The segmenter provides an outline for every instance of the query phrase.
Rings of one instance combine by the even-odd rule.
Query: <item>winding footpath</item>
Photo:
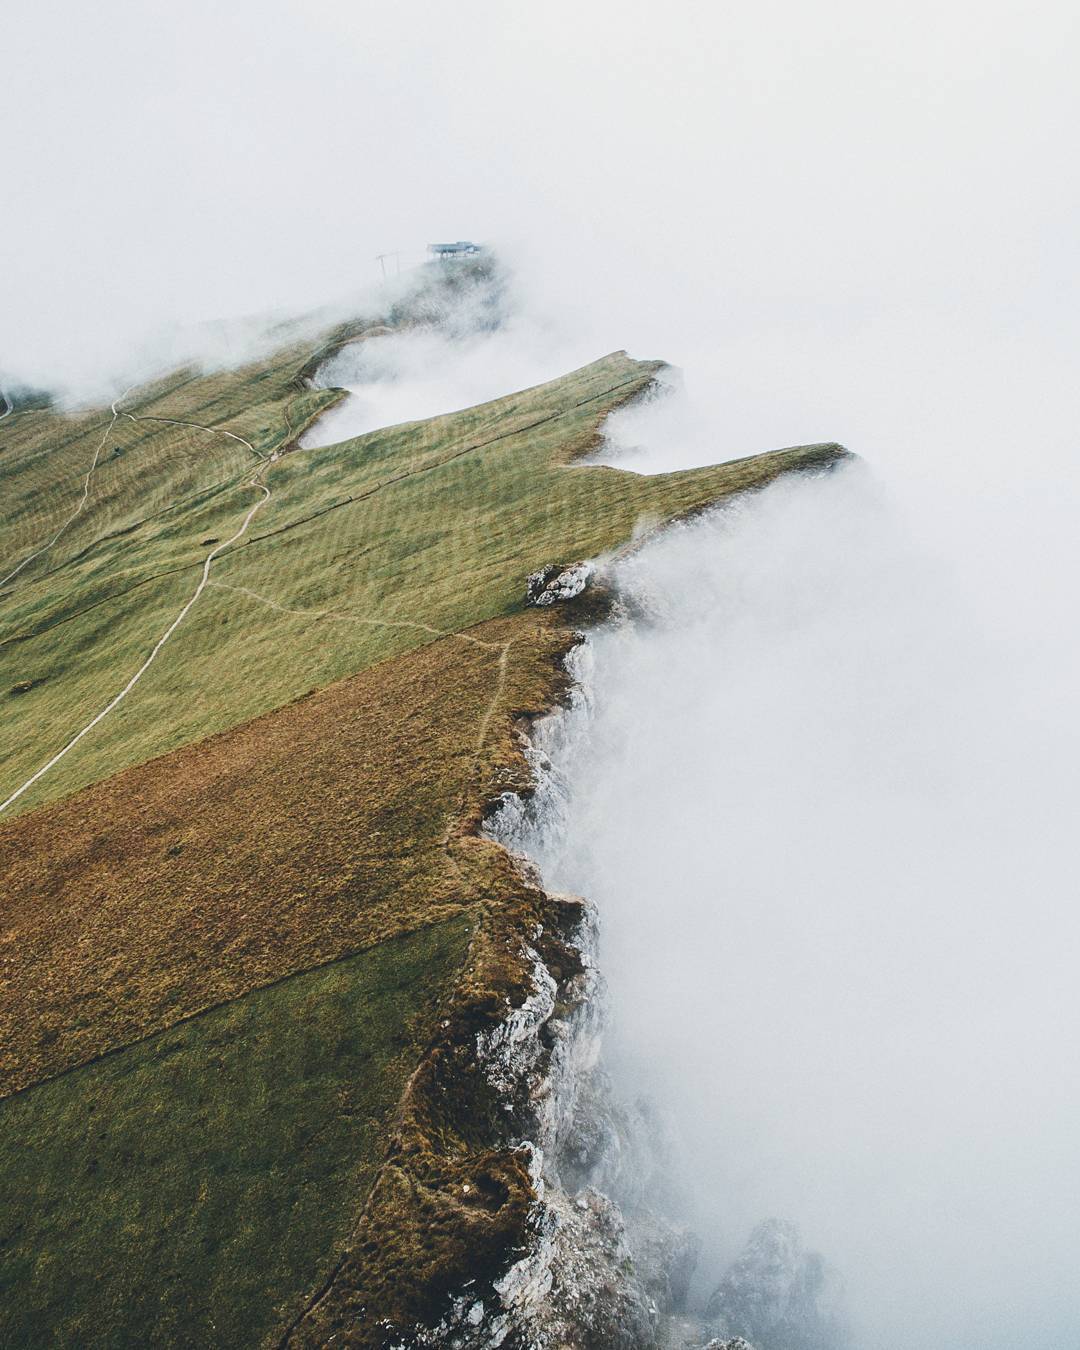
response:
[[[247,513],[233,537],[216,545],[204,560],[199,581],[189,600],[153,647],[143,663],[117,695],[86,724],[64,746],[0,804],[0,815],[61,761],[76,745],[119,706],[154,662],[159,653],[210,583],[210,569],[215,558],[243,538],[253,519],[271,497],[271,491],[260,479],[280,456],[280,448],[265,456],[243,437],[222,428],[177,421],[173,424],[190,426],[214,434],[221,434],[243,443],[261,463],[247,483],[263,494]],[[467,634],[445,632],[420,622],[375,620],[333,611],[305,611],[290,609],[245,587],[227,587],[286,614],[309,614],[314,617],[333,618],[382,626],[418,629],[443,638],[452,637],[500,652],[496,687],[479,725],[475,748],[478,756],[488,735],[489,725],[505,689],[510,644],[491,644]],[[420,476],[487,445],[525,432],[564,415],[566,410],[558,410],[522,427],[516,427],[460,449],[436,462],[393,475],[362,494],[337,503],[282,528],[286,529],[368,496],[404,479]],[[174,419],[142,418],[118,410],[127,392],[111,405],[112,417],[85,482],[83,498],[72,519],[80,513],[86,501],[90,479],[104,445],[117,419],[170,421]],[[71,521],[67,522],[52,540],[18,567],[16,572],[51,546]],[[596,400],[612,390],[605,390],[572,406],[577,407]]]
[[[246,445],[262,463],[245,486],[256,487],[262,495],[249,509],[237,531],[227,540],[216,545],[204,559],[199,581],[191,596],[155,644],[142,664],[119,692],[54,755],[0,804],[1,814],[51,770],[87,735],[119,706],[151,666],[162,649],[196,603],[208,584],[212,564],[217,555],[240,540],[256,515],[271,497],[270,489],[259,479],[265,471],[278,457],[277,450],[268,457],[260,454],[251,443],[231,432],[221,432]],[[117,407],[118,400],[112,404],[113,419],[109,431],[120,415]],[[218,428],[200,427],[204,431],[213,432]],[[102,441],[102,447],[109,434],[108,429]],[[88,492],[90,473],[85,483]],[[86,492],[79,509],[85,504]]]
[[[258,451],[248,440],[237,434],[220,427],[209,427],[189,421],[147,415],[137,416],[126,412],[121,415],[133,422],[146,421],[158,422],[170,425],[187,427],[222,435],[244,445],[258,460],[267,463],[277,455],[267,456]],[[289,426],[286,408],[286,425]],[[288,442],[288,434],[285,441]]]

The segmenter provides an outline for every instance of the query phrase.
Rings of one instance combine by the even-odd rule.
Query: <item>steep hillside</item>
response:
[[[813,446],[650,479],[574,462],[593,445],[606,414],[647,389],[658,366],[615,353],[561,379],[481,406],[319,449],[296,451],[297,432],[341,395],[305,386],[319,352],[359,331],[357,325],[231,374],[182,373],[91,414],[15,413],[0,425],[2,583],[0,587],[0,801],[2,1067],[0,1333],[5,1345],[258,1344],[294,1328],[310,1341],[341,1334],[371,1346],[438,1317],[467,1278],[495,1278],[524,1240],[533,1183],[470,1056],[475,1039],[531,996],[527,941],[568,976],[565,908],[528,884],[477,827],[503,789],[528,785],[514,725],[550,705],[562,688],[559,659],[600,603],[589,596],[544,611],[524,606],[525,576],[543,564],[593,556],[624,544],[642,521],[664,521],[788,471],[830,464],[842,451]]]

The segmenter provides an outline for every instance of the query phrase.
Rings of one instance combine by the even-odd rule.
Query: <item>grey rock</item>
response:
[[[805,1250],[796,1224],[771,1218],[754,1229],[742,1253],[727,1270],[706,1307],[706,1317],[724,1335],[746,1335],[759,1350],[841,1350],[850,1343],[841,1310],[839,1281],[819,1254]]]
[[[531,605],[547,606],[574,598],[585,589],[592,575],[593,567],[589,562],[581,561],[569,565],[549,564],[528,576],[526,584],[526,602]]]

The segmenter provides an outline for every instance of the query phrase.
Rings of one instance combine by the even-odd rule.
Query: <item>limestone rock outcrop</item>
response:
[[[574,598],[585,589],[593,573],[593,565],[585,560],[567,565],[552,563],[527,576],[526,585],[526,600],[529,605],[547,606]]]

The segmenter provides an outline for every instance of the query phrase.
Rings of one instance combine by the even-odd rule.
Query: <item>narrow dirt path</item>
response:
[[[79,742],[120,705],[154,662],[162,649],[196,603],[209,583],[210,568],[217,555],[238,541],[246,532],[255,516],[271,497],[270,489],[259,479],[277,457],[276,453],[269,457],[259,456],[262,462],[246,485],[256,488],[262,495],[247,512],[238,530],[227,540],[216,545],[204,559],[198,584],[191,596],[155,644],[144,661],[119,692],[54,755],[0,804],[0,814],[7,809],[60,762]],[[223,433],[241,441],[258,455],[250,443],[232,433]],[[114,414],[110,429],[120,415],[114,402],[112,409]],[[201,427],[208,432],[215,428]],[[102,444],[108,436],[108,430]]]
[[[190,421],[145,415],[134,415],[126,412],[121,415],[133,422],[145,421],[158,422],[165,424],[192,428],[227,437],[241,443],[260,461],[268,463],[273,456],[266,456],[259,451],[245,438],[221,427],[210,427]]]
[[[292,616],[322,618],[378,627],[403,628],[425,632],[439,638],[453,638],[492,650],[501,650],[500,645],[489,643],[465,633],[442,630],[417,621],[376,619],[357,615],[342,610],[302,609],[284,606],[273,600],[245,587],[212,580],[211,585],[216,588],[240,593],[280,613]]]
[[[490,643],[465,632],[442,630],[418,621],[376,619],[339,610],[319,609],[304,609],[286,606],[249,588],[219,581],[210,581],[210,586],[239,593],[278,612],[288,616],[309,617],[376,627],[399,628],[422,631],[440,639],[453,639],[471,644],[499,654],[496,686],[479,724],[475,747],[477,755],[482,750],[491,722],[505,691],[510,647],[514,639],[504,643]]]
[[[72,514],[46,543],[30,554],[10,572],[0,579],[1,587],[20,573],[28,564],[51,548],[82,513],[88,499],[91,478],[96,470],[102,451],[120,415],[116,406],[126,395],[121,395],[111,406],[112,417],[103,434],[101,440],[96,449],[90,466],[85,476],[82,496]],[[8,412],[12,409],[9,403]]]
[[[494,692],[479,725],[475,748],[478,755],[483,748],[491,721],[503,697],[506,681],[511,640],[499,647],[498,673]]]

